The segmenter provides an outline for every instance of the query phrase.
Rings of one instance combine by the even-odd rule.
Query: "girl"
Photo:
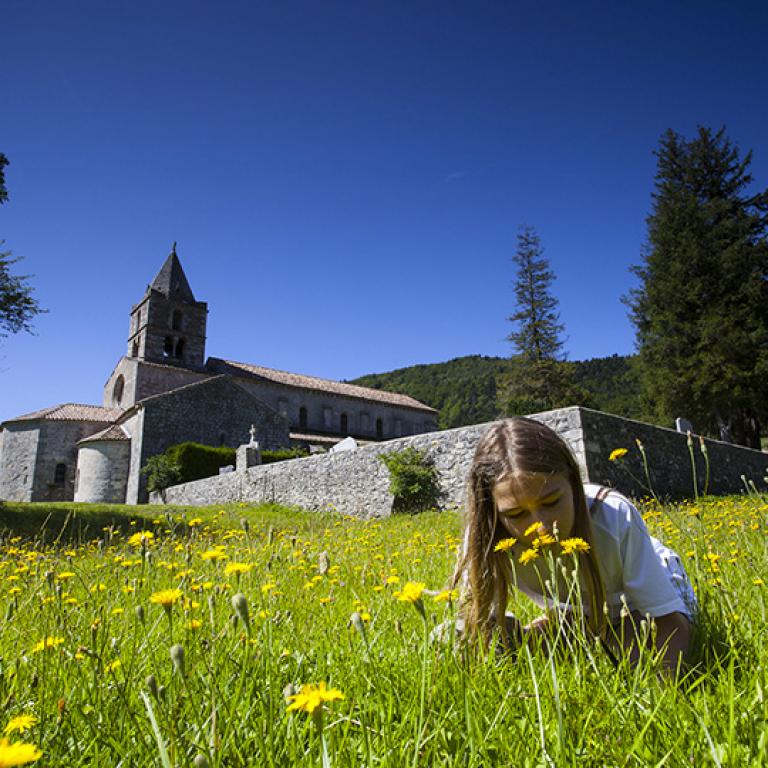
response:
[[[583,614],[591,632],[625,650],[636,660],[639,622],[650,614],[656,625],[655,643],[666,668],[676,668],[689,646],[696,602],[692,589],[678,556],[650,536],[637,509],[623,495],[611,490],[581,483],[578,465],[566,444],[552,429],[532,419],[517,417],[493,425],[479,442],[470,471],[463,552],[455,575],[467,588],[461,610],[464,632],[487,641],[497,628],[506,643],[522,630],[543,632],[555,616],[568,617],[573,600],[561,596],[575,594],[557,568],[550,570],[552,559],[546,553],[574,552],[579,561],[579,583]],[[508,594],[513,586],[544,608],[560,607],[523,628],[506,611]]]

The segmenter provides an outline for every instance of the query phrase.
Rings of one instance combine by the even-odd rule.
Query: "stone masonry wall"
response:
[[[366,519],[384,517],[391,514],[393,498],[389,491],[389,472],[377,456],[383,453],[402,450],[410,445],[425,452],[436,466],[443,495],[441,506],[445,508],[458,507],[463,503],[466,478],[477,443],[490,424],[483,424],[407,437],[362,447],[353,451],[321,455],[251,468],[244,472],[232,473],[173,487],[166,491],[166,503],[199,505],[242,501],[273,502],[316,510],[332,510]],[[570,408],[536,415],[537,419],[551,426],[566,440],[578,458],[582,458],[583,442],[579,421],[579,408]]]
[[[586,439],[587,475],[592,482],[609,485],[636,497],[650,494],[652,489],[659,496],[682,497],[694,497],[693,470],[686,435],[678,432],[588,409],[580,409],[582,426]],[[768,469],[768,454],[715,440],[705,439],[710,466],[708,492],[716,494],[741,492],[745,488],[741,476],[756,483],[758,488],[765,488],[764,478]],[[706,467],[698,436],[693,436],[693,459],[696,469],[698,493],[702,493],[706,483]],[[627,448],[628,454],[618,461],[610,462],[608,458],[614,448]],[[650,485],[646,476],[641,453],[636,442],[639,438],[648,462]]]
[[[401,450],[409,445],[423,450],[435,461],[444,495],[442,504],[445,508],[462,506],[466,479],[477,441],[490,424],[483,424],[404,438],[362,447],[350,452],[315,456],[258,467],[170,488],[166,493],[166,503],[198,505],[232,502],[274,502],[316,510],[333,510],[363,518],[385,517],[391,514],[392,497],[388,490],[389,473],[377,458],[380,453]],[[642,440],[647,455],[654,491],[659,495],[676,497],[693,495],[691,469],[685,434],[578,407],[573,407],[532,416],[556,430],[569,444],[580,465],[583,480],[610,485],[630,495],[647,495],[641,457],[634,440]],[[760,489],[766,486],[762,480],[768,469],[768,454],[707,439],[711,469],[709,490],[714,493],[737,492],[743,489],[742,474],[754,480]],[[613,448],[626,447],[629,451],[622,461],[611,462],[607,459]],[[703,489],[703,464],[696,440],[695,454],[699,476],[699,490]]]
[[[3,448],[0,457],[0,500],[13,501],[31,501],[39,435],[39,424],[31,424],[24,422],[7,424],[2,430],[3,438]]]
[[[223,445],[234,448],[248,440],[251,423],[257,428],[256,438],[263,450],[289,447],[289,429],[287,420],[248,393],[229,377],[219,376],[145,401],[143,405],[143,422],[141,448],[132,448],[131,469],[128,503],[145,500],[145,478],[140,476],[137,484],[134,477],[148,457],[162,453],[172,445],[187,441],[193,441],[208,445]],[[131,498],[131,489],[136,489],[137,499]]]
[[[72,501],[74,497],[78,451],[77,442],[83,438],[94,434],[107,426],[107,422],[65,421],[41,421],[32,501]],[[65,481],[63,485],[54,484],[56,464],[64,464],[66,468]]]
[[[345,434],[364,439],[376,439],[376,419],[382,419],[384,440],[435,430],[436,414],[371,400],[366,401],[333,393],[285,386],[278,383],[243,377],[237,381],[257,398],[267,403],[275,410],[287,416],[294,430],[301,432],[299,425],[299,411],[302,406],[307,409],[307,431],[341,434],[341,414],[347,414],[347,429]]]

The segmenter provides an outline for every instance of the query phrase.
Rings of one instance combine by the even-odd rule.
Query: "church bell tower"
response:
[[[202,368],[204,363],[207,314],[207,303],[196,301],[183,270],[174,243],[171,252],[145,293],[141,301],[131,308],[131,314],[127,356],[134,359],[190,368]]]

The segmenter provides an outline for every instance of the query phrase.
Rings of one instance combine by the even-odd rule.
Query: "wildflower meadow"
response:
[[[7,505],[0,510],[0,616],[0,766],[278,766],[295,765],[392,766],[439,765],[464,766],[736,766],[768,764],[766,653],[766,498],[750,495],[675,504],[646,503],[642,510],[652,532],[680,552],[699,597],[701,614],[689,668],[676,679],[660,672],[658,659],[649,650],[636,666],[611,659],[594,639],[570,635],[545,645],[531,637],[514,653],[485,652],[430,637],[435,627],[455,615],[458,595],[449,585],[462,529],[458,512],[433,512],[369,522],[274,507],[112,509],[106,516],[71,505],[30,525],[34,505]],[[510,605],[524,619],[536,616],[530,604]],[[566,559],[579,550],[577,541],[558,556]]]

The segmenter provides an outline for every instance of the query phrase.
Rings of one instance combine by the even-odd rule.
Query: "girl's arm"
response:
[[[692,631],[690,620],[682,612],[672,612],[653,619],[656,627],[655,644],[656,650],[665,652],[661,661],[665,671],[673,673],[677,671],[689,649]],[[645,619],[638,611],[632,611],[629,615],[613,625],[613,644],[628,654],[629,663],[635,665],[639,658],[638,642],[641,622]]]
[[[691,622],[683,613],[673,612],[654,619],[656,626],[656,646],[658,650],[664,649],[664,655],[662,662],[665,669],[673,672],[677,670],[679,665],[689,650],[692,632]]]

